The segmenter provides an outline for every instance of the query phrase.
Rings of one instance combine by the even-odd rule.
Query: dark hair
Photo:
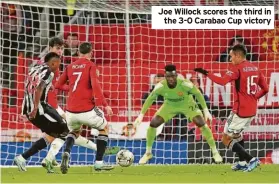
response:
[[[54,37],[50,39],[49,43],[49,47],[53,47],[57,45],[59,46],[63,46],[64,45],[64,41],[60,38],[58,37]]]
[[[89,42],[85,42],[81,44],[80,44],[79,48],[79,52],[82,54],[87,54],[92,52],[92,44]]]
[[[78,34],[76,33],[68,33],[66,37],[67,39],[69,36],[73,36],[78,37]]]
[[[233,46],[233,44],[236,40],[237,41],[241,43],[244,44],[244,38],[239,35],[237,35],[233,37],[230,41],[229,46]]]
[[[176,71],[176,66],[171,64],[165,66],[165,71],[168,72]]]
[[[231,49],[235,52],[241,52],[245,57],[247,53],[247,50],[245,46],[241,44],[237,44],[239,45],[236,45]]]
[[[44,58],[44,63],[50,62],[49,61],[53,58],[59,58],[60,60],[60,57],[57,53],[53,52],[51,52],[47,54],[46,55]]]

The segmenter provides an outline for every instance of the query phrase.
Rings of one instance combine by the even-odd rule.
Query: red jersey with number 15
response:
[[[233,112],[242,118],[255,116],[257,111],[257,103],[258,99],[265,95],[268,91],[268,86],[265,79],[264,75],[260,72],[258,68],[251,63],[247,61],[243,61],[241,64],[235,65],[222,77],[218,77],[211,73],[208,74],[208,76],[212,81],[221,85],[224,85],[231,81],[235,81],[234,96]],[[261,88],[259,91],[259,87]]]
[[[59,89],[69,80],[69,96],[67,100],[66,110],[70,112],[76,113],[85,112],[92,110],[95,106],[95,99],[101,99],[103,106],[107,106],[107,103],[100,86],[99,82],[97,78],[97,70],[95,64],[89,60],[84,58],[81,58],[76,61],[70,64],[63,73],[56,84],[55,87]]]

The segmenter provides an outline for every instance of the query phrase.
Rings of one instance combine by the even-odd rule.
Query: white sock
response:
[[[97,148],[96,144],[89,140],[81,136],[80,136],[75,140],[75,144],[77,145],[91,149],[95,151],[97,150]]]
[[[103,164],[103,161],[95,161],[96,164]]]
[[[51,144],[50,148],[46,157],[46,158],[48,161],[52,161],[58,153],[59,151],[62,147],[65,141],[61,139],[57,138],[51,143]]]
[[[18,157],[20,161],[25,162],[27,161],[21,156],[23,155],[19,155]]]
[[[245,161],[239,161],[239,164],[242,166],[246,165],[248,163]]]

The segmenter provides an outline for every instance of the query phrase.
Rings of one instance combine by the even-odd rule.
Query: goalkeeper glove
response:
[[[206,109],[203,109],[204,118],[207,123],[208,119],[211,123],[212,119],[212,116],[209,111],[208,108],[204,108]]]
[[[143,120],[144,114],[140,113],[142,114],[139,114],[139,115],[135,121],[134,122],[134,126],[136,127],[141,124],[142,120]]]
[[[202,68],[196,68],[193,70],[199,73],[201,73],[205,75],[208,75],[208,71]]]

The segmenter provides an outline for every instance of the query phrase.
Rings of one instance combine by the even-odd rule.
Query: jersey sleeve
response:
[[[206,102],[203,95],[201,93],[199,89],[191,82],[187,80],[184,80],[182,84],[184,86],[185,90],[189,92],[191,94],[195,96],[200,105],[201,105],[202,109],[206,109],[207,107]]]
[[[261,90],[256,93],[255,96],[258,100],[259,99],[267,93],[268,93],[269,89],[266,81],[264,76],[260,71],[258,85],[260,86]]]
[[[225,75],[221,77],[217,76],[212,73],[209,73],[207,76],[214,82],[218,84],[223,86],[227,84],[227,83],[235,80],[239,78],[239,71],[235,68],[231,68],[231,69],[227,71]]]
[[[68,72],[68,67],[67,67],[59,78],[60,79],[56,82],[55,87],[56,88],[61,90],[68,91],[69,89],[68,84],[67,86],[66,84],[66,83],[68,79],[67,70]],[[65,88],[65,84],[67,87],[67,90],[63,89]]]
[[[142,108],[141,113],[141,114],[145,114],[150,106],[153,104],[154,100],[156,100],[156,99],[160,93],[160,92],[163,88],[163,84],[162,83],[158,83],[154,88],[152,92],[149,95],[145,101]]]
[[[49,68],[45,68],[39,73],[38,78],[39,79],[38,86],[40,82],[43,82],[47,84],[51,82],[52,82],[52,81],[54,77],[54,73],[49,70]]]
[[[96,66],[92,65],[90,67],[90,75],[91,85],[93,90],[93,94],[92,94],[94,98],[99,99],[102,101],[102,105],[105,107],[109,105],[108,104],[103,94],[103,92],[100,85],[97,75],[97,71]]]

